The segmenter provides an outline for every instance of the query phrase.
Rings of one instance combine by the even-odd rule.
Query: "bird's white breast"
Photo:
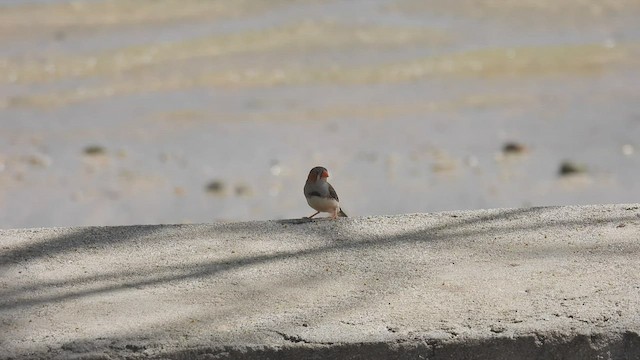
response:
[[[319,197],[320,196],[311,196],[307,198],[308,204],[317,211],[324,212],[333,212],[339,207],[339,203],[335,199]]]

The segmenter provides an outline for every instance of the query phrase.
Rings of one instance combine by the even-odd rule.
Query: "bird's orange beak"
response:
[[[321,177],[322,178],[328,178],[329,176],[328,170],[327,172],[326,170],[322,172]]]

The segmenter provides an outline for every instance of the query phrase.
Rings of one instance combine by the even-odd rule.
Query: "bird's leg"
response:
[[[337,209],[332,213],[331,217],[333,220],[337,219],[338,215],[338,211]]]
[[[320,212],[319,211],[314,214],[308,217],[308,219],[310,219],[319,214]]]

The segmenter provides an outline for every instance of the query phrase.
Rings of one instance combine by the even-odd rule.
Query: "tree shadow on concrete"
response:
[[[6,264],[24,261],[32,261],[42,257],[54,257],[58,254],[77,251],[88,248],[108,250],[109,246],[127,242],[132,239],[137,239],[165,232],[170,229],[180,229],[186,225],[142,225],[138,226],[89,227],[49,229],[55,233],[59,231],[61,235],[53,237],[38,236],[40,229],[9,230],[5,231],[6,237],[10,239],[12,233],[22,232],[19,236],[39,239],[20,246],[16,246],[0,253],[0,267],[0,271]],[[33,236],[24,235],[24,232],[32,232]]]
[[[438,225],[393,236],[361,236],[345,230],[344,223],[323,218],[317,220],[301,219],[278,220],[273,222],[282,225],[278,230],[289,234],[292,239],[299,235],[311,233],[320,237],[324,235],[331,237],[338,232],[342,232],[342,239],[333,239],[330,244],[298,250],[282,251],[272,254],[253,256],[227,261],[204,262],[192,265],[193,270],[183,274],[173,274],[173,269],[164,273],[161,269],[148,274],[140,274],[145,278],[134,282],[107,286],[97,289],[75,292],[55,297],[34,299],[30,301],[26,299],[18,299],[12,306],[25,306],[53,302],[126,288],[155,285],[197,277],[207,276],[240,267],[285,259],[294,256],[309,256],[327,252],[375,246],[384,246],[405,241],[424,241],[431,242],[443,239],[446,231],[447,237],[452,235],[451,230],[475,223],[489,223],[494,220],[529,213],[534,209],[517,209],[498,214],[455,220],[460,216],[452,214],[450,220]],[[9,250],[0,254],[0,270],[11,264],[27,263],[43,258],[53,258],[60,254],[77,252],[86,249],[110,251],[110,247],[119,244],[124,244],[131,240],[149,242],[157,241],[157,236],[166,236],[169,231],[187,227],[178,225],[151,225],[147,226],[91,227],[76,229],[59,229],[64,234],[53,238],[40,238],[36,241]],[[4,298],[0,302],[0,310],[12,307],[3,300],[23,293],[37,291],[44,287],[52,287],[56,288],[80,285],[121,278],[127,275],[135,275],[128,270],[104,271],[93,276],[83,276],[61,281],[41,282],[33,285],[1,292]],[[246,223],[231,223],[212,227],[211,236],[218,232],[232,233],[239,236],[248,237]],[[459,234],[466,237],[484,232],[490,232],[489,228]],[[343,241],[355,237],[356,241]],[[312,227],[302,225],[320,225]],[[521,228],[512,231],[525,230]]]
[[[49,305],[100,294],[103,295],[132,288],[137,289],[178,283],[186,280],[207,279],[248,267],[301,258],[312,262],[315,256],[328,253],[357,252],[362,249],[381,248],[392,248],[401,244],[454,242],[463,241],[476,237],[504,236],[520,232],[542,231],[553,232],[563,229],[576,229],[580,233],[587,233],[595,228],[612,227],[638,220],[636,211],[629,211],[629,215],[609,217],[603,222],[595,223],[588,219],[565,219],[557,213],[560,208],[529,208],[525,209],[498,210],[474,213],[451,212],[430,215],[407,215],[390,218],[389,223],[406,221],[412,217],[425,224],[413,228],[392,233],[366,231],[353,225],[363,220],[355,219],[332,221],[322,220],[310,222],[303,220],[274,221],[266,223],[272,231],[280,232],[280,239],[290,239],[293,244],[298,238],[307,237],[318,240],[318,244],[241,257],[212,261],[208,260],[192,262],[178,270],[171,265],[141,272],[137,269],[123,269],[103,271],[97,274],[54,281],[40,281],[33,284],[17,286],[6,285],[0,291],[0,314],[9,315],[43,305]],[[264,236],[264,230],[254,227],[264,223],[257,223],[248,228],[246,222],[238,224],[145,226],[133,227],[84,228],[74,231],[64,231],[60,237],[40,240],[2,252],[0,269],[8,266],[86,249],[109,251],[110,246],[125,245],[129,242],[140,242],[153,243],[159,238],[169,238],[178,234],[184,237],[195,236],[204,233],[213,238],[222,233],[230,234],[238,239]],[[290,274],[281,275],[280,281],[268,283],[261,291],[270,291],[268,286],[285,287],[292,285],[294,276]],[[562,251],[563,244],[534,253],[534,256],[552,256]],[[365,306],[366,296],[359,303],[339,304],[331,309],[337,311]],[[622,246],[609,249],[609,254],[629,255],[629,251],[639,251]],[[377,286],[385,286],[395,279],[391,277],[381,281]],[[313,281],[327,281],[328,276],[320,276]],[[512,226],[525,218],[527,225]],[[307,277],[301,276],[298,281],[307,281]],[[48,289],[55,289],[55,293],[50,293]],[[525,249],[519,255],[527,254]]]
[[[178,273],[172,268],[156,269],[152,272],[139,274],[127,270],[107,271],[92,276],[81,276],[61,281],[40,282],[36,284],[1,291],[0,310],[44,304],[130,288],[153,286],[195,278],[203,278],[244,267],[282,260],[293,257],[307,257],[330,252],[377,247],[387,247],[409,242],[431,242],[463,240],[473,236],[490,235],[500,229],[500,236],[511,233],[539,230],[555,231],[559,228],[583,225],[592,225],[590,221],[578,220],[544,219],[544,222],[534,221],[528,226],[508,227],[495,227],[494,221],[504,221],[540,213],[546,208],[525,208],[521,209],[497,210],[487,215],[469,216],[459,212],[441,213],[443,218],[437,226],[427,225],[423,228],[389,236],[362,235],[354,233],[344,226],[344,222],[325,219],[310,221],[305,218],[273,221],[284,226],[280,230],[293,239],[298,235],[311,233],[320,236],[341,232],[341,236],[324,245],[298,250],[281,251],[273,253],[219,261],[204,261],[190,264],[190,270]],[[13,249],[1,255],[2,264],[30,261],[43,257],[53,257],[60,253],[78,251],[84,248],[97,248],[109,251],[109,246],[125,243],[133,239],[154,242],[159,237],[166,237],[195,225],[150,225],[146,226],[96,227],[82,228],[59,237]],[[75,291],[48,297],[24,298],[20,295],[48,288],[73,287],[118,279],[125,277],[134,277],[134,281]],[[231,223],[218,226],[212,225],[210,230],[213,237],[217,231],[247,236],[246,223]],[[607,220],[607,224],[616,225],[639,219],[633,212],[629,215]],[[563,252],[557,246],[544,252],[533,252],[539,256],[552,255]],[[628,255],[629,248],[623,246],[612,248],[610,252]],[[322,225],[316,228],[300,227],[306,224]],[[484,224],[480,228],[475,224]],[[9,302],[7,298],[16,299]]]

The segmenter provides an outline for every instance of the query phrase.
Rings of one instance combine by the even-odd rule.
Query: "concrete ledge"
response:
[[[0,359],[62,358],[107,359],[113,358],[204,359],[234,358],[325,359],[341,358],[360,359],[414,358],[437,359],[539,359],[640,358],[640,204],[466,211],[306,222],[298,220],[219,224],[0,230]]]

